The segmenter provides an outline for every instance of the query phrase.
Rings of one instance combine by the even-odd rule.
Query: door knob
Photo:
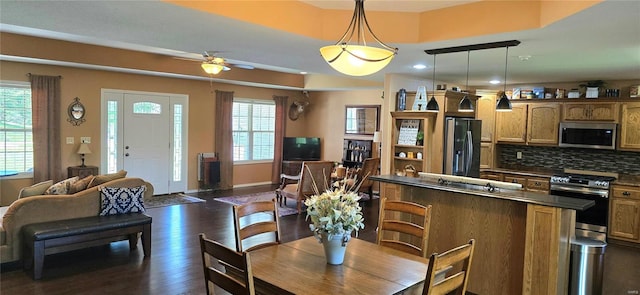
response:
[[[128,157],[129,155],[129,153],[127,153],[124,155]]]
[[[129,149],[129,146],[125,146],[125,149]]]

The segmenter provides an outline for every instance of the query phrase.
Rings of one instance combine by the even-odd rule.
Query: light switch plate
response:
[[[74,144],[74,137],[66,137],[66,144]]]
[[[518,151],[520,152],[517,152],[517,159],[522,159],[523,155],[522,156],[522,152]]]
[[[91,143],[91,137],[82,137],[80,139],[82,144],[83,143],[87,143],[87,144]]]

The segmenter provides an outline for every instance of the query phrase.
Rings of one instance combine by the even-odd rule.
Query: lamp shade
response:
[[[439,106],[434,96],[432,96],[428,102],[426,107],[426,111],[429,112],[439,112]]]
[[[512,106],[511,102],[508,98],[504,92],[503,92],[496,106],[496,111],[501,112],[513,111],[512,110]]]
[[[215,75],[220,73],[220,72],[224,70],[225,66],[223,65],[205,62],[204,61],[201,65],[201,66],[206,73]]]
[[[321,47],[320,52],[325,61],[335,70],[344,74],[352,76],[366,76],[377,72],[386,67],[396,54],[396,52],[382,48],[368,46],[356,45],[341,44]]]
[[[469,98],[468,95],[465,95],[461,101],[460,100],[458,111],[461,112],[473,112],[474,110],[472,102]]]
[[[90,149],[89,148],[88,144],[84,143],[81,143],[77,151],[77,154],[90,154],[92,153]]]
[[[374,132],[373,138],[373,142],[377,143],[381,142],[381,132],[379,131],[375,131],[377,132]]]

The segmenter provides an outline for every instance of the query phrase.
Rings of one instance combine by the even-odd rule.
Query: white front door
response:
[[[168,96],[164,96],[137,94],[125,94],[124,101],[124,113],[123,144],[124,148],[123,169],[128,172],[127,176],[143,178],[154,186],[154,194],[169,194],[169,178],[170,140],[169,131],[171,126],[170,113],[170,102]]]
[[[186,171],[187,135],[187,111],[188,97],[183,95],[113,90],[102,90],[102,173],[112,173],[122,169],[127,170],[127,177],[139,177],[153,185],[155,195],[186,191],[187,187]]]

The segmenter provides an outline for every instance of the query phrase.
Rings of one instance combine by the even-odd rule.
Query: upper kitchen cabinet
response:
[[[616,102],[595,102],[591,103],[564,103],[562,107],[562,114],[563,121],[602,121],[615,122],[618,118],[618,106]]]
[[[640,102],[625,102],[621,104],[621,113],[622,111],[620,122],[619,149],[640,150]]]
[[[496,126],[495,131],[496,135],[495,139],[497,143],[525,143],[526,139],[527,123],[527,104],[514,104],[512,106],[512,111],[508,112],[496,112]]]
[[[495,117],[496,99],[497,95],[495,91],[490,92],[488,91],[482,91],[478,90],[480,91],[476,91],[476,95],[478,95],[476,117],[476,119],[482,120],[481,142],[492,142],[494,134],[495,126]]]
[[[560,116],[560,105],[557,103],[550,103],[546,104],[529,104],[528,108],[527,139],[527,144],[537,144],[558,145],[558,135]]]

